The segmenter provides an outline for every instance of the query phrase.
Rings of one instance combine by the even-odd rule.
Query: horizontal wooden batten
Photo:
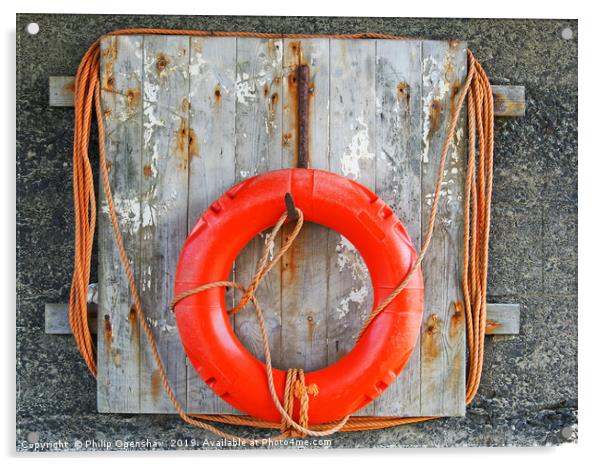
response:
[[[487,303],[487,320],[486,335],[515,335],[519,334],[520,328],[520,304]],[[45,333],[53,335],[68,335],[72,334],[71,328],[69,324],[69,305],[66,303],[47,303],[45,306]],[[97,334],[97,313],[98,309],[96,304],[88,304],[88,318],[90,330],[93,334]]]
[[[525,101],[525,90],[524,86],[497,85],[492,85],[492,90],[494,98],[494,113],[496,117],[521,117],[525,115],[526,104]],[[49,103],[51,107],[73,107],[74,103],[74,77],[70,76],[51,76],[49,79]]]

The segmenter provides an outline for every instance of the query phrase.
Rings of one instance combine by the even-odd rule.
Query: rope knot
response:
[[[303,369],[291,368],[287,372],[284,396],[284,408],[288,416],[292,419],[294,413],[295,399],[299,400],[299,419],[298,424],[307,430],[309,423],[309,396],[316,396],[319,392],[317,384],[310,384],[308,387],[305,383],[305,375]],[[288,437],[305,437],[306,433],[300,431],[294,426],[282,415],[281,428],[282,434]]]

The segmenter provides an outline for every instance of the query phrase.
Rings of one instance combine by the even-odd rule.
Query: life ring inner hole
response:
[[[285,370],[291,367],[301,368],[307,372],[321,369],[335,363],[353,349],[360,328],[373,307],[373,289],[368,268],[360,253],[346,237],[334,230],[320,224],[305,220],[301,232],[287,252],[262,281],[256,293],[262,308],[270,337],[270,347],[273,366],[278,369]],[[249,305],[230,318],[235,334],[244,347],[259,360],[266,362],[258,322],[253,307]],[[246,286],[251,280],[271,229],[271,227],[253,238],[238,255],[232,268],[233,278]],[[277,235],[274,254],[293,228],[293,224],[287,222]],[[233,308],[244,294],[238,290],[227,290],[226,301],[228,308]],[[342,333],[344,338],[331,338],[338,333]]]

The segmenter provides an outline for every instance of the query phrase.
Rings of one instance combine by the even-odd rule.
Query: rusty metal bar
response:
[[[310,74],[308,65],[299,65],[297,69],[297,83],[298,105],[298,128],[297,147],[298,151],[297,164],[298,168],[308,168],[309,164],[309,104]]]
[[[295,222],[298,220],[299,216],[292,196],[288,191],[285,195],[285,203],[289,220]]]

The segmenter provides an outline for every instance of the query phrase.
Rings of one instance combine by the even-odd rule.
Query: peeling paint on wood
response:
[[[370,189],[375,191],[376,125],[375,97],[376,41],[336,40],[330,42],[331,79],[330,84],[330,159],[329,170],[352,178]],[[332,365],[352,349],[362,323],[367,318],[372,305],[373,291],[363,274],[363,260],[353,246],[337,232],[329,231],[327,244],[328,268],[328,363]],[[370,404],[356,414],[369,415],[374,413],[374,405]]]

